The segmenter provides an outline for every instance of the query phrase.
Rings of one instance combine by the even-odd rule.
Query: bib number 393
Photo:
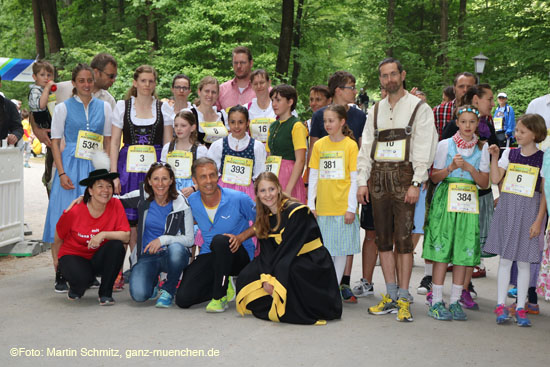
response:
[[[222,182],[230,184],[234,184],[242,186],[246,186],[250,185],[251,181],[253,164],[253,160],[251,159],[226,155],[224,161],[224,165],[222,177]]]

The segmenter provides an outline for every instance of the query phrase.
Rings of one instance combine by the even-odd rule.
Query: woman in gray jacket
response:
[[[138,240],[136,248],[138,261],[132,268],[130,279],[130,295],[136,302],[143,302],[156,296],[159,289],[158,284],[159,274],[163,272],[167,273],[167,278],[160,288],[160,296],[156,303],[156,307],[166,308],[172,305],[177,285],[183,270],[188,265],[190,254],[189,249],[194,243],[193,219],[190,208],[185,197],[176,191],[175,175],[169,164],[158,162],[151,165],[141,188],[128,193],[119,198],[125,208],[138,208]]]

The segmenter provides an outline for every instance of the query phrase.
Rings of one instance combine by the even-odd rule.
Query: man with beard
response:
[[[232,63],[235,76],[233,79],[221,84],[219,91],[219,97],[217,103],[218,110],[225,110],[236,105],[241,105],[245,106],[255,98],[256,96],[250,82],[250,76],[253,65],[252,55],[249,49],[243,46],[239,46],[234,49],[232,53]]]
[[[387,293],[378,305],[369,308],[369,313],[377,315],[392,313],[397,313],[397,321],[414,321],[409,308],[411,296],[408,290],[413,264],[413,243],[410,235],[413,228],[415,204],[419,198],[420,187],[428,178],[428,170],[433,162],[438,138],[432,110],[426,103],[406,91],[403,87],[406,73],[398,60],[388,57],[378,65],[380,83],[387,92],[387,97],[377,103],[369,112],[357,163],[358,173],[358,201],[364,204],[372,199],[372,203],[377,245],[386,286]],[[397,254],[397,277],[394,255],[394,241]]]

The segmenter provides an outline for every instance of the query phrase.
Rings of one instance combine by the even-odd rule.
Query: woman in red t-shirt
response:
[[[130,228],[123,207],[119,200],[112,197],[113,193],[113,179],[118,177],[118,173],[110,173],[105,169],[98,169],[90,173],[88,178],[81,180],[79,184],[87,187],[84,196],[83,201],[63,213],[56,226],[55,240],[53,246],[54,266],[59,269],[69,284],[68,299],[73,300],[80,299],[93,282],[96,276],[101,276],[101,284],[98,292],[100,305],[111,305],[115,303],[112,297],[113,284],[124,260],[125,250],[123,243],[129,242]]]

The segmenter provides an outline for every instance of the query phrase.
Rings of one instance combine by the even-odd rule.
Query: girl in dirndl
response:
[[[471,105],[458,107],[456,124],[460,130],[452,137],[441,141],[438,145],[431,178],[434,183],[439,183],[434,193],[427,220],[423,249],[423,258],[434,261],[432,295],[428,315],[438,320],[454,320],[465,321],[467,317],[459,301],[462,296],[466,267],[480,264],[479,203],[477,186],[484,188],[489,184],[489,160],[488,145],[480,141],[476,133],[479,121],[479,111]],[[448,310],[443,301],[443,287],[448,263],[454,264],[450,302]]]
[[[315,142],[309,165],[310,169],[308,193],[308,205],[317,219],[325,247],[330,251],[334,264],[339,285],[345,269],[347,255],[352,255],[360,252],[360,240],[359,219],[356,213],[357,209],[357,163],[358,147],[352,132],[346,124],[347,113],[344,107],[340,105],[331,104],[324,110],[324,126],[328,135]]]
[[[486,252],[500,255],[497,285],[497,304],[495,311],[497,324],[503,324],[511,318],[511,310],[505,305],[512,265],[516,260],[518,271],[516,308],[514,314],[518,326],[530,326],[531,322],[527,317],[525,306],[530,280],[530,265],[540,263],[542,256],[542,249],[539,244],[546,215],[546,198],[541,192],[542,178],[540,170],[543,163],[543,152],[536,146],[546,138],[547,132],[544,120],[539,114],[527,114],[519,117],[515,130],[515,136],[520,149],[506,149],[498,162],[499,150],[498,145],[492,145],[489,150],[493,158],[491,165],[491,182],[498,185],[504,177],[501,192],[484,250]]]

